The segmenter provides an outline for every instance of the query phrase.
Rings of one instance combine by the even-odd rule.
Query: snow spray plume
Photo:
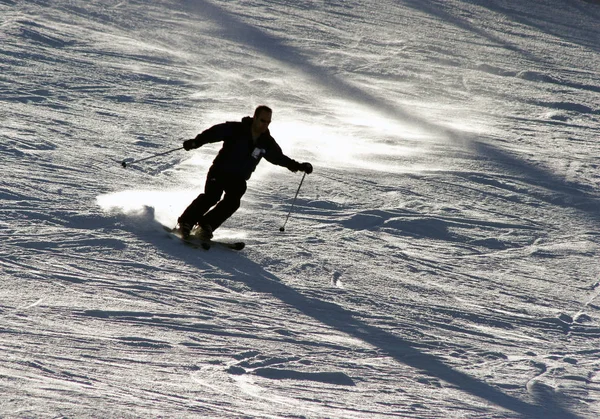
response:
[[[280,227],[280,231],[283,232],[285,231],[285,225],[286,225],[291,213],[293,209],[299,192],[306,175],[306,173],[305,172],[301,180],[294,198],[290,209],[288,213],[284,223],[282,227]]]
[[[150,159],[167,154],[171,153],[175,151],[183,149],[183,147],[177,147],[179,148],[172,149],[168,151],[149,156],[138,160],[133,160],[128,162],[124,160],[121,164],[123,168],[126,168],[128,164],[136,163],[139,162]]]

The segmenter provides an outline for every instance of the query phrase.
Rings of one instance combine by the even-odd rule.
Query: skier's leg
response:
[[[189,225],[190,228],[201,221],[205,213],[219,201],[223,193],[224,189],[220,182],[216,178],[209,176],[206,181],[204,193],[201,194],[190,204],[179,218],[178,221],[180,225],[185,224]]]
[[[207,224],[214,230],[215,230],[234,213],[240,207],[241,199],[247,188],[246,181],[242,179],[240,180],[230,181],[224,186],[225,196],[217,205],[204,216],[201,222],[203,225]]]

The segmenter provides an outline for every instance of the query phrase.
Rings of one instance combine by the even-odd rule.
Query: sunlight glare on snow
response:
[[[282,120],[272,125],[271,132],[283,148],[285,153],[290,156],[301,153],[301,150],[306,150],[306,152],[313,155],[313,161],[334,161],[338,163],[347,162],[351,160],[354,150],[350,139],[341,135],[329,127],[317,124],[312,124],[299,120]]]
[[[406,139],[419,139],[428,137],[428,135],[420,128],[389,118],[378,112],[372,111],[371,109],[354,105],[341,104],[339,109],[343,112],[339,117],[345,124],[351,127],[366,127],[380,134],[399,136]]]
[[[386,141],[377,141],[384,138],[379,132],[375,132],[372,126],[365,127],[367,120],[371,123],[378,121],[365,116],[364,120],[349,120],[340,128],[335,128],[325,125],[313,124],[299,120],[286,120],[278,121],[271,131],[287,154],[295,158],[305,157],[318,166],[326,165],[330,167],[362,167],[377,170],[389,170],[394,156],[407,156],[422,153],[424,149],[403,142],[404,137],[396,137],[396,141],[389,142],[390,135],[385,137]],[[398,129],[393,122],[381,118],[382,129]],[[415,136],[419,134],[407,132],[407,136]]]

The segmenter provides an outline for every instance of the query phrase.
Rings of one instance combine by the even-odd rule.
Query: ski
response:
[[[219,247],[223,247],[229,249],[238,251],[244,249],[246,243],[242,242],[233,242],[214,240],[210,240],[202,239],[192,234],[188,239],[183,238],[178,228],[172,228],[165,226],[162,227],[166,230],[165,231],[178,238],[185,244],[191,247],[196,248],[200,248],[206,250],[210,250],[210,248],[214,246]]]

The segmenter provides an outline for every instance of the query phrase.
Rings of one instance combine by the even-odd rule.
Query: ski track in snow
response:
[[[600,120],[600,5],[592,1],[537,0],[523,3],[489,0],[334,2],[163,0],[157,2],[0,0],[0,98],[1,104],[0,157],[4,175],[0,181],[0,319],[0,418],[90,417],[333,418],[597,418],[600,414],[600,311],[598,128]],[[119,164],[166,151],[213,124],[245,116],[263,102],[275,109],[271,131],[288,156],[313,163],[316,171],[305,180],[285,233],[277,231],[290,207],[300,176],[264,162],[253,176],[240,210],[218,231],[217,238],[243,239],[248,247],[240,252],[191,249],[164,233],[161,224],[170,225],[200,190],[218,144],[188,153],[177,152],[123,168]]]

